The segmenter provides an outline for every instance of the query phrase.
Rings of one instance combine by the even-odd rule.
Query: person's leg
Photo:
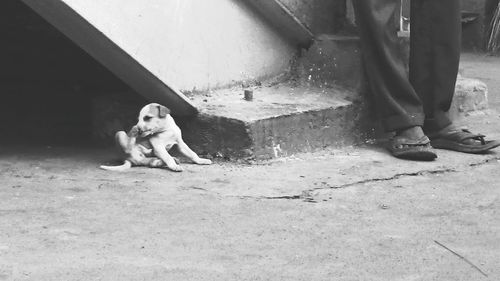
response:
[[[386,131],[399,131],[418,126],[422,126],[424,122],[424,114],[421,100],[411,85],[407,76],[395,24],[395,17],[399,9],[399,0],[353,0],[357,24],[360,35],[364,61],[371,91],[375,94],[376,112],[381,116],[383,125]]]
[[[461,28],[460,1],[454,0],[420,0],[411,2],[411,35],[410,58],[410,81],[423,103],[425,117],[424,130],[430,133],[438,131],[448,126],[452,123],[447,114],[450,108],[455,89],[455,84],[459,66],[461,38]]]
[[[365,68],[371,91],[375,97],[376,112],[381,116],[383,125],[386,131],[396,133],[388,148],[395,157],[416,160],[434,160],[437,156],[431,149],[429,139],[424,135],[422,128],[425,118],[420,98],[411,85],[405,69],[405,65],[399,40],[397,36],[396,17],[399,7],[400,0],[353,0],[357,24],[360,36]]]
[[[422,101],[425,115],[424,130],[431,140],[432,147],[471,153],[481,153],[500,146],[500,141],[486,141],[483,135],[473,133],[455,127],[448,114],[455,90],[455,85],[459,67],[461,38],[461,22],[460,1],[452,0],[419,0],[411,2],[411,34],[410,69],[410,81]]]

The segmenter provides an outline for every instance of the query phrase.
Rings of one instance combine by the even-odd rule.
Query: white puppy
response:
[[[101,166],[102,169],[114,171],[122,171],[128,169],[133,166],[138,166],[161,167],[166,166],[173,171],[180,172],[183,170],[176,160],[168,152],[174,145],[178,146],[179,151],[195,163],[201,165],[208,165],[213,164],[211,160],[201,158],[189,148],[182,138],[181,131],[171,116],[168,108],[156,103],[152,103],[143,107],[140,112],[138,119],[138,123],[127,133],[123,131],[117,132],[115,136],[118,146],[125,153],[126,157],[123,165],[117,166]]]

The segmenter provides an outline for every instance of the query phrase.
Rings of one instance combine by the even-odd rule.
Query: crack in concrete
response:
[[[314,188],[305,190],[300,195],[276,196],[261,196],[257,197],[249,196],[239,197],[245,199],[252,198],[252,199],[275,200],[303,200],[307,202],[316,202],[311,194],[316,191],[325,190],[329,190],[342,189],[354,186],[366,184],[370,183],[391,181],[405,177],[411,177],[432,174],[443,174],[451,172],[457,172],[457,169],[444,169],[440,170],[420,171],[412,173],[401,173],[390,177],[380,178],[373,178],[354,182],[336,186],[331,186]]]
[[[331,186],[314,188],[305,190],[299,195],[268,196],[241,196],[238,198],[245,199],[277,200],[302,200],[305,202],[313,203],[317,203],[311,193],[322,190],[329,190],[342,189],[354,186],[366,184],[371,183],[381,182],[385,182],[400,179],[406,177],[413,177],[425,175],[436,175],[459,172],[458,168],[448,168],[444,169],[426,170],[409,173],[401,173],[390,177],[378,178],[373,178],[354,182],[336,186]],[[482,161],[477,163],[471,163],[466,166],[470,167],[474,167],[473,168],[488,164],[494,161],[500,161],[500,156],[496,156]]]
[[[427,170],[410,173],[401,173],[390,177],[380,178],[375,178],[363,180],[351,183],[341,185],[337,186],[333,186],[318,188],[311,189],[311,193],[318,190],[331,189],[341,189],[353,186],[365,184],[369,183],[380,182],[390,181],[398,179],[405,177],[412,177],[426,175],[430,175],[443,174],[448,173],[457,172],[457,170],[452,168],[446,168],[448,169],[431,170]]]

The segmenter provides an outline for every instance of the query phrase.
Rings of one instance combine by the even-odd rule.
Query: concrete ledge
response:
[[[455,117],[459,117],[474,111],[484,110],[488,109],[488,89],[487,85],[483,82],[477,79],[465,78],[460,76],[457,80],[454,99],[450,111],[450,116]]]
[[[260,160],[290,155],[299,152],[309,152],[328,147],[340,147],[357,143],[363,141],[367,136],[362,128],[363,120],[361,106],[344,99],[354,93],[340,88],[324,88],[299,86],[289,84],[267,87],[260,87],[253,89],[254,101],[247,101],[243,99],[243,89],[237,88],[215,92],[208,95],[203,98],[198,96],[193,100],[202,113],[197,118],[185,119],[179,119],[186,141],[199,152],[225,158],[255,159]]]

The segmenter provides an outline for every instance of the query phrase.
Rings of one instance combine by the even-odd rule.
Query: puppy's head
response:
[[[166,121],[167,117],[170,113],[170,110],[166,107],[156,103],[152,103],[147,105],[142,108],[139,114],[137,126],[139,128],[141,137],[144,137],[165,131],[166,127]]]

